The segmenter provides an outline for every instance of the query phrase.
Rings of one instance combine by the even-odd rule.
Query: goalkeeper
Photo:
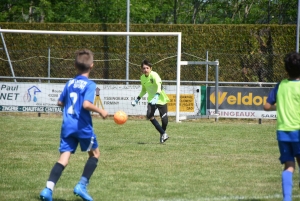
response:
[[[144,60],[141,65],[141,67],[143,74],[140,78],[142,87],[142,89],[136,100],[132,101],[132,106],[135,106],[142,97],[147,93],[148,93],[147,117],[158,131],[160,134],[160,143],[164,143],[169,138],[166,132],[167,127],[168,123],[168,118],[167,111],[168,113],[167,104],[170,101],[164,90],[162,88],[162,81],[160,77],[156,72],[152,71],[152,64],[150,63],[146,60]],[[160,125],[154,116],[156,109],[158,109],[161,118],[162,124],[163,125]]]

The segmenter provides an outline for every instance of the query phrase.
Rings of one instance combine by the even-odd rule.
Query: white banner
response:
[[[57,106],[57,101],[63,89],[65,84],[49,83],[22,83],[0,82],[0,111],[13,112],[62,112],[61,108]],[[125,111],[129,115],[145,115],[147,108],[147,94],[140,100],[137,106],[133,107],[132,108],[131,103],[139,94],[141,89],[141,85],[97,85],[97,88],[95,92],[95,98],[94,103],[97,107],[101,107],[109,112],[109,114],[114,114],[116,111],[121,110]],[[200,105],[200,87],[196,86],[181,86],[180,91],[181,95],[180,96],[181,103],[180,104],[180,115],[194,114],[198,113]],[[176,97],[176,85],[168,85],[163,87],[170,99],[168,106],[169,114],[170,116],[175,115]]]
[[[276,119],[276,111],[268,111],[246,110],[229,110],[219,109],[218,111],[218,115],[219,117],[228,118],[254,118],[271,119]],[[208,115],[213,115],[215,114],[215,110],[213,109],[207,109]]]

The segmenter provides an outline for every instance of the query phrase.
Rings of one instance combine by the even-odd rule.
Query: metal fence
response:
[[[203,54],[195,55],[188,52],[182,52],[182,61],[212,61],[219,60],[219,80],[221,85],[226,82],[246,85],[251,83],[264,84],[277,82],[285,77],[285,72],[283,64],[283,59],[284,55],[268,55],[256,54],[248,55],[214,52],[205,50]],[[69,52],[68,56],[60,57],[67,54],[64,49],[58,50],[51,50],[50,48],[46,50],[26,50],[10,51],[11,67],[9,61],[3,50],[0,50],[0,66],[1,76],[0,80],[9,81],[2,76],[9,77],[17,76],[19,81],[30,81],[29,77],[51,78],[49,80],[56,78],[72,78],[76,73],[74,66],[73,52]],[[153,63],[158,62],[153,66],[153,70],[159,72],[163,80],[171,81],[177,80],[176,75],[176,55],[172,54],[148,55],[130,55],[129,61],[126,61],[126,54],[104,54],[100,52],[95,52],[95,67],[90,75],[90,79],[126,79],[126,62],[129,62],[129,80],[138,80],[141,74],[140,69],[140,63],[137,62],[146,57],[151,58],[156,58]],[[198,65],[181,66],[181,82],[204,82],[209,83],[215,81],[215,73],[214,66]],[[21,56],[25,53],[31,52],[31,57],[24,58]],[[131,62],[133,59],[135,62]],[[12,78],[10,81],[14,81]]]

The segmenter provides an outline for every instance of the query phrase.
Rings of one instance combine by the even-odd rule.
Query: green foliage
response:
[[[282,26],[276,25],[161,25],[155,24],[143,25],[135,24],[131,26],[131,32],[182,32],[182,61],[205,60],[206,51],[209,51],[209,61],[220,60],[220,81],[244,82],[277,82],[285,76],[282,59],[286,53],[294,51],[296,26],[291,24]],[[50,46],[52,57],[67,59],[73,58],[73,53],[80,48],[88,48],[95,52],[98,60],[112,60],[103,63],[96,68],[102,69],[92,73],[92,78],[104,78],[125,79],[125,70],[119,66],[125,67],[126,41],[126,36],[98,36],[92,37],[88,36],[62,35],[12,34],[6,33],[4,38],[12,60],[25,60],[20,65],[14,62],[16,76],[47,77],[47,58],[39,58],[39,64],[33,63],[26,59],[39,55],[46,55]],[[130,79],[139,79],[140,72],[138,67],[142,59],[146,58],[157,64],[153,69],[162,75],[163,80],[176,80],[176,70],[177,38],[173,37],[130,37]],[[29,24],[2,23],[1,28],[8,29],[49,30],[72,31],[108,31],[113,32],[126,31],[126,24],[55,24],[49,23],[37,24],[33,23]],[[181,80],[192,81],[202,81],[206,79],[204,68],[200,66],[191,66],[181,72]],[[62,67],[51,69],[51,77],[60,77],[65,78],[72,77],[74,72],[69,69],[74,65],[59,61],[53,61],[52,66],[62,65]],[[7,61],[0,59],[0,73],[7,76],[11,75]],[[215,80],[214,69],[209,71],[209,81]],[[5,52],[0,50],[0,58],[6,58]],[[113,59],[118,59],[121,63],[115,64]]]
[[[130,0],[130,22],[135,23],[150,24],[154,23],[173,24],[264,24],[296,24],[297,20],[297,1],[283,0],[260,0],[256,1],[250,0],[215,1],[199,0],[158,0],[154,1],[140,0]],[[0,7],[1,14],[0,19],[1,22],[21,22],[74,23],[125,23],[127,18],[127,1],[117,0],[89,0],[81,1],[67,0],[63,1],[55,0],[35,0],[31,1],[21,0],[16,1],[10,0],[2,0]]]

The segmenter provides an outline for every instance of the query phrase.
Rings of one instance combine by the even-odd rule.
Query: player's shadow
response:
[[[53,201],[82,201],[82,199],[78,197],[77,197],[73,199],[63,199],[61,198],[53,199]],[[39,197],[35,197],[36,199],[34,200],[39,200],[40,201]]]
[[[157,142],[158,143],[152,142],[137,142],[137,144],[141,145],[154,144],[167,145],[165,143],[161,143]]]
[[[264,201],[261,199],[238,199],[238,201]]]

